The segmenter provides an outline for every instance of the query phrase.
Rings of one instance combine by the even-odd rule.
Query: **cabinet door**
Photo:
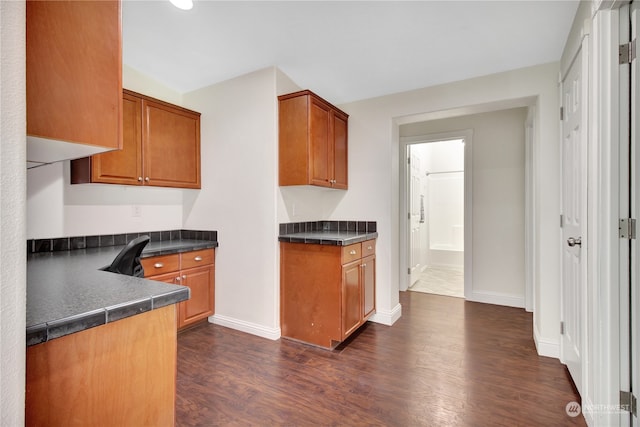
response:
[[[342,328],[343,340],[351,334],[356,329],[360,326],[362,317],[361,304],[360,277],[360,260],[344,265],[342,269],[343,273],[342,294]]]
[[[363,308],[362,316],[364,320],[375,311],[375,256],[370,256],[363,259],[361,266],[362,294]]]
[[[143,99],[143,167],[145,184],[157,186],[188,188],[201,188],[200,159],[200,115],[167,105]]]
[[[330,135],[331,110],[329,106],[311,97],[309,106],[310,124],[310,151],[309,180],[310,184],[320,186],[331,187],[332,172],[331,170],[333,161],[331,160],[332,152],[329,141]]]
[[[344,189],[348,189],[348,150],[347,133],[348,125],[347,123],[348,117],[337,112],[334,112],[333,127],[333,180],[334,178],[333,188]]]
[[[26,6],[26,80],[27,134],[32,136],[117,149],[121,147],[121,117],[122,64],[121,33],[121,1],[27,1]]]
[[[141,99],[126,93],[123,96],[123,145],[122,150],[92,156],[91,182],[136,185],[142,185],[142,153],[141,140],[142,136],[141,121],[142,106]]]
[[[182,270],[182,280],[181,284],[190,288],[191,295],[189,300],[180,303],[179,312],[179,319],[178,328],[183,327],[208,317],[214,313],[214,269],[213,265],[205,266]]]
[[[181,284],[180,272],[176,271],[177,272],[174,272],[162,274],[150,276],[145,276],[146,279],[151,280],[162,282],[170,284]]]

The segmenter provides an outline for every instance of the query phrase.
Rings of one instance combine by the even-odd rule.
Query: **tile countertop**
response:
[[[27,308],[26,313],[27,345],[33,345],[110,322],[189,299],[189,289],[185,287],[102,271],[98,269],[110,264],[124,246],[109,246],[66,251],[33,253],[27,256]],[[170,254],[217,247],[217,241],[210,241],[182,239],[149,243],[143,252],[142,257]]]
[[[279,224],[279,242],[315,244],[344,246],[368,240],[374,239],[378,237],[377,228],[377,223],[373,221],[333,220],[321,220],[315,221],[284,223]]]
[[[281,234],[278,239],[281,242],[315,244],[332,245],[345,246],[377,238],[379,233],[375,232],[341,231],[310,231],[308,232],[301,232],[285,234]]]

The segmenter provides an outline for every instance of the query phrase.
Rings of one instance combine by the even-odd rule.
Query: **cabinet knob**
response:
[[[156,268],[160,268],[164,267],[164,264],[160,262],[158,262],[154,264],[155,269]]]
[[[187,278],[186,274],[185,276],[184,274],[182,277],[183,280],[186,280]]]
[[[148,182],[150,181],[149,177],[145,177],[145,181]]]
[[[182,279],[179,275],[175,280],[178,282],[180,282]]]
[[[140,177],[138,177],[138,181],[141,182],[143,181],[143,179],[140,175]]]
[[[348,253],[350,253],[350,255],[356,255],[357,251],[356,253],[356,250],[352,250]]]
[[[198,262],[201,261],[202,261],[202,257],[201,256],[197,256],[193,259]]]
[[[366,268],[367,264],[365,263],[361,265],[362,268]]]
[[[372,250],[373,249],[372,246],[368,246],[367,249],[368,250]]]

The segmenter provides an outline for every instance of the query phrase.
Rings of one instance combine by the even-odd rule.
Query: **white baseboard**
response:
[[[383,324],[389,326],[393,325],[401,316],[402,312],[402,308],[399,302],[393,309],[389,310],[385,310],[377,309],[375,313],[370,316],[368,320],[377,323]]]
[[[541,338],[535,323],[533,327],[534,337],[534,341],[538,355],[542,356],[551,357],[559,359],[560,357],[559,342]]]
[[[469,301],[485,303],[512,307],[523,308],[525,307],[524,297],[516,297],[508,295],[498,293],[490,292],[481,292],[473,291],[469,297],[466,297],[467,301]]]
[[[209,322],[215,324],[233,329],[272,340],[278,340],[281,336],[281,332],[280,328],[270,328],[257,324],[241,320],[218,314],[208,317]]]

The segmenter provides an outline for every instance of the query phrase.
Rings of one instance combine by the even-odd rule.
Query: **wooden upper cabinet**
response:
[[[165,103],[151,100],[146,100],[143,104],[143,159],[145,184],[157,186],[192,188],[200,188],[201,184],[200,161],[200,114]]]
[[[121,33],[121,1],[26,1],[26,79],[27,135],[31,137],[68,142],[111,149],[121,148],[122,62]]]
[[[348,189],[348,155],[347,151],[348,115],[310,91],[306,90],[290,94],[279,96],[279,182],[281,186],[300,185],[312,185],[342,189]]]
[[[123,99],[123,145],[122,150],[113,151],[78,160],[72,161],[72,182],[95,182],[116,184],[139,185],[139,179],[142,175],[142,156],[141,137],[142,133],[141,106],[141,99],[125,93]],[[84,173],[86,178],[82,180],[76,176],[81,169]]]
[[[100,154],[77,160],[71,161],[71,183],[103,183],[133,185],[143,185],[184,188],[201,188],[200,125],[200,113],[196,112],[130,91],[124,89],[123,100],[123,147],[121,151]]]

